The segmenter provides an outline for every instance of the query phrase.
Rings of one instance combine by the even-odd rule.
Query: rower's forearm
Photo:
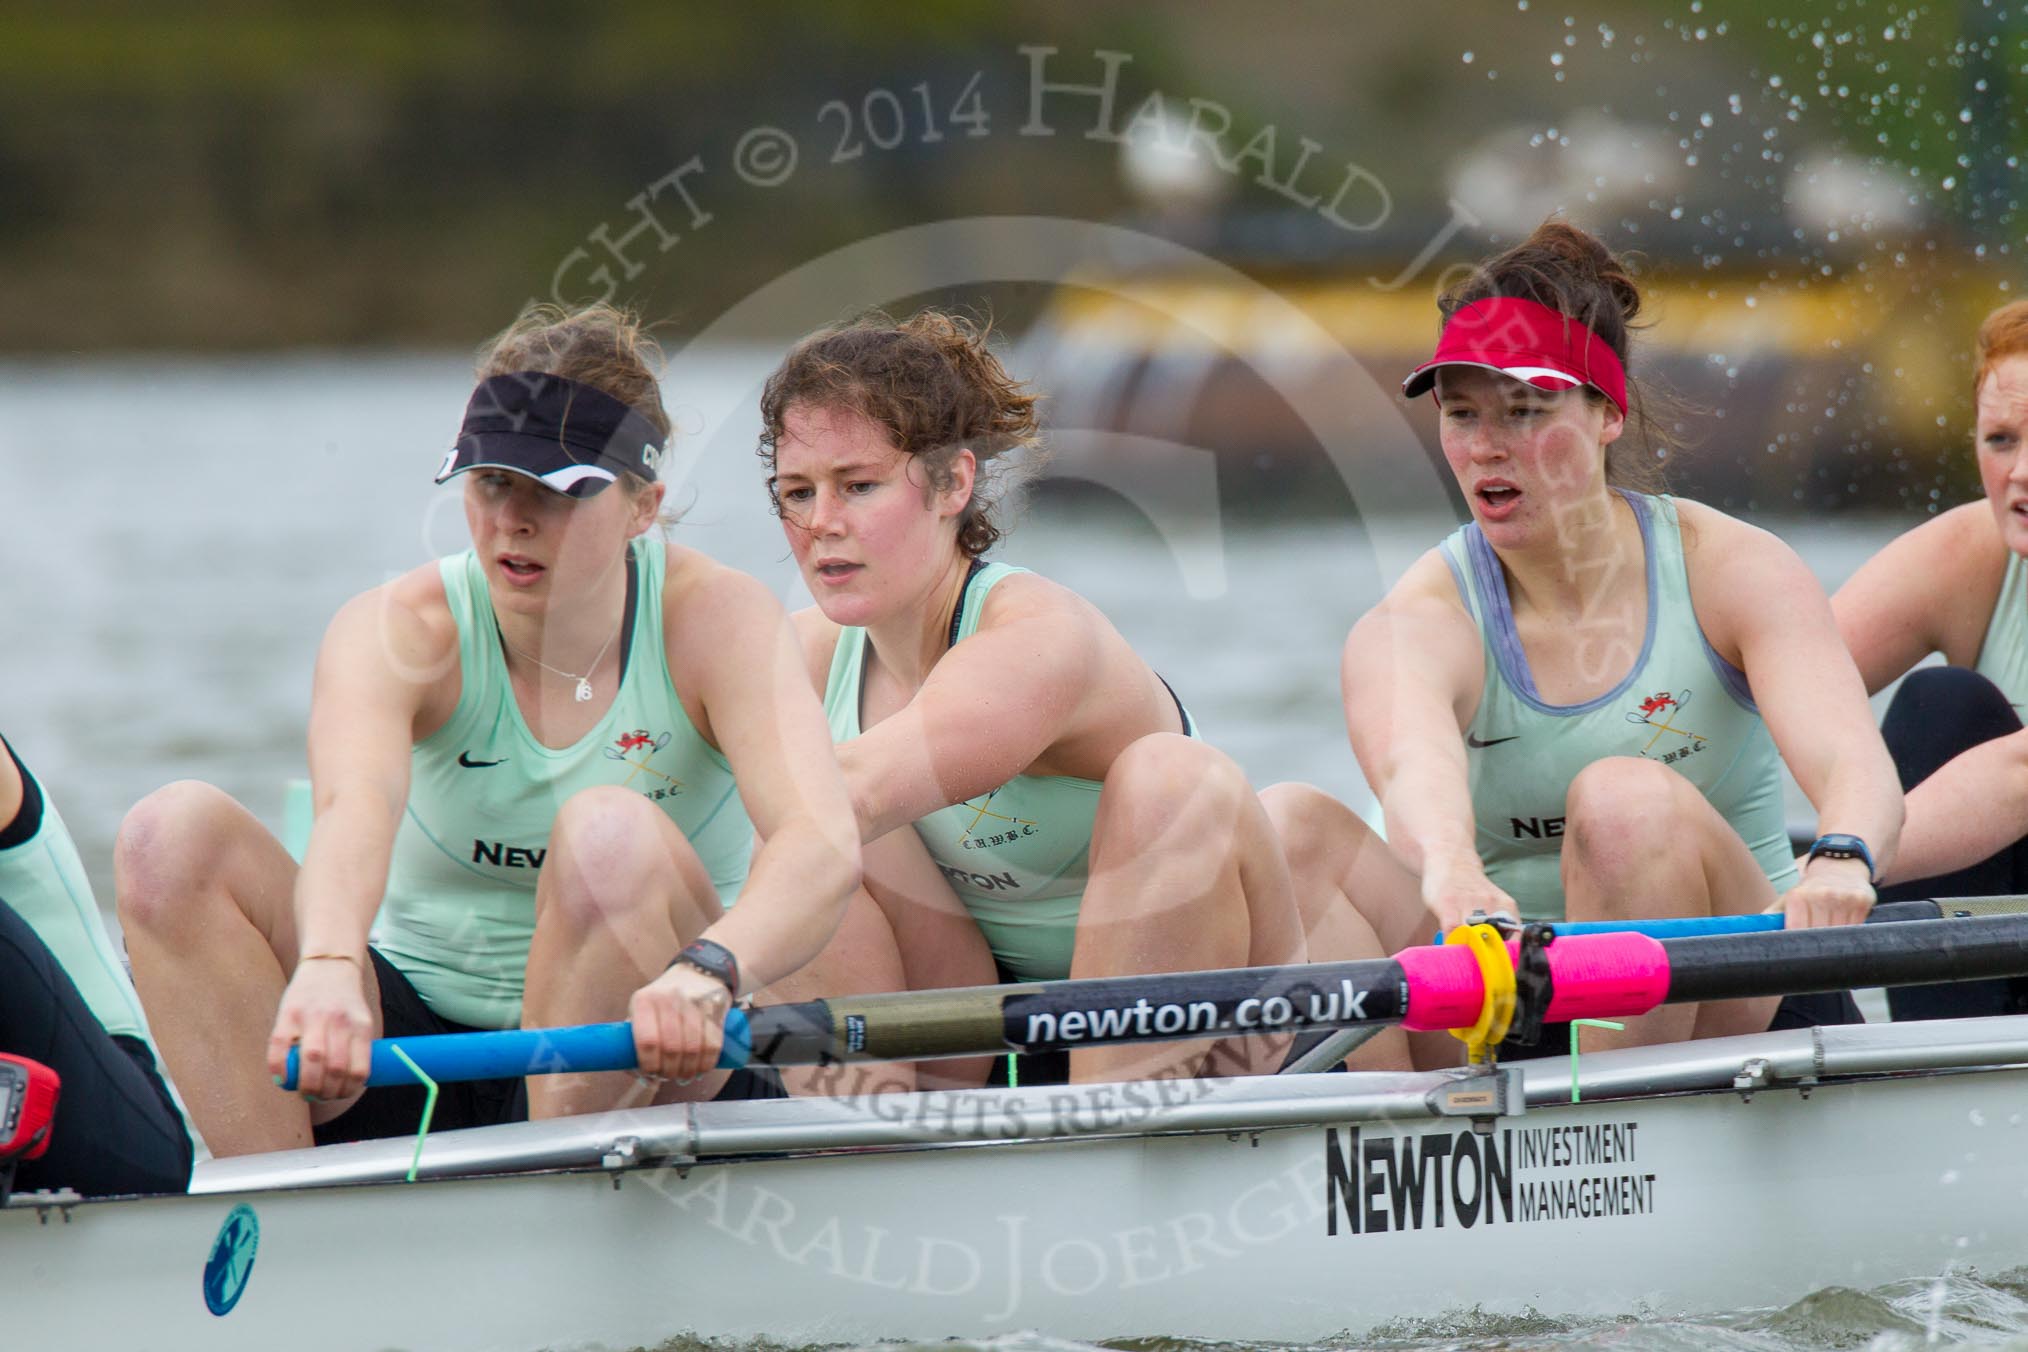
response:
[[[1434,868],[1479,866],[1474,820],[1468,795],[1449,787],[1441,776],[1406,768],[1392,778],[1380,799],[1388,830],[1388,844],[1411,870],[1422,876]]]
[[[740,964],[743,994],[750,994],[784,978],[812,961],[831,939],[861,878],[858,842],[836,838],[806,824],[780,827],[758,851],[738,903],[702,935],[730,949]]]
[[[914,820],[891,799],[871,789],[863,793],[855,788],[852,796],[854,814],[862,844],[867,844]]]
[[[307,845],[295,887],[294,908],[300,954],[327,953],[364,954],[371,925],[384,896],[396,825],[381,805],[356,799],[337,798],[318,816]]]
[[[966,772],[938,763],[917,744],[899,743],[893,738],[860,737],[841,743],[835,749],[863,844],[869,843],[953,804],[993,791],[999,782],[989,777],[982,781],[976,763]]]
[[[1855,750],[1833,766],[1820,781],[1827,784],[1818,806],[1818,834],[1851,834],[1865,841],[1872,855],[1875,876],[1885,878],[1903,849],[1905,805],[1893,764],[1882,746],[1875,745]]]
[[[1893,863],[1882,868],[1883,881],[1892,883],[1933,877],[1958,871],[1987,858],[2028,834],[2028,734],[2016,734],[1975,746],[1943,765],[1906,796],[1906,820]]]

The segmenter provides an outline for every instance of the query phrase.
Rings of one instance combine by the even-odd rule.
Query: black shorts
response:
[[[419,1130],[427,1092],[421,1084],[371,1088],[345,1113],[312,1129],[318,1145],[413,1135]],[[524,1077],[440,1084],[432,1132],[528,1120],[528,1104]],[[383,1037],[403,1037],[484,1031],[442,1017],[429,1006],[405,976],[376,950],[368,948],[380,992]],[[788,1097],[777,1074],[769,1067],[735,1070],[715,1099],[721,1101]]]
[[[49,1145],[40,1159],[20,1161],[13,1185],[19,1191],[69,1187],[85,1195],[179,1193],[186,1190],[195,1154],[190,1136],[146,1044],[137,1038],[108,1034],[39,934],[11,907],[0,900],[0,1050],[41,1062],[55,1071],[61,1081]]]

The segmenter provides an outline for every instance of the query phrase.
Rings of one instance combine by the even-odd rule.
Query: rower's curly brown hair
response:
[[[1040,468],[1040,455],[1011,456],[1015,450],[1038,446],[1037,397],[1011,376],[988,346],[990,328],[943,311],[928,308],[902,321],[871,311],[850,322],[816,332],[800,341],[766,382],[761,400],[763,427],[758,453],[769,470],[769,493],[778,517],[782,510],[774,480],[777,450],[791,406],[857,412],[882,427],[895,445],[921,465],[932,491],[947,489],[957,451],[970,449],[977,465],[972,498],[959,522],[958,547],[969,557],[981,556],[1005,534],[995,516],[1008,490]]]

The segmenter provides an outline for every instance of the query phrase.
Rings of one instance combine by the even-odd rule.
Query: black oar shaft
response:
[[[1669,1003],[1836,991],[1857,987],[1974,980],[2014,975],[2028,969],[2028,915],[1987,916],[1975,922],[1942,919],[1909,921],[1890,925],[1783,931],[1756,935],[1698,937],[1663,941],[1670,962]]]
[[[775,1065],[819,1064],[831,1061],[919,1059],[972,1055],[998,1050],[1033,1052],[1169,1038],[1212,1037],[1393,1024],[1407,1012],[1408,989],[1401,967],[1390,958],[1362,961],[1091,980],[849,997],[756,1009],[751,1016],[753,1061]]]
[[[972,1056],[1002,1051],[1047,1051],[1165,1039],[1202,1038],[1395,1024],[1408,1012],[1408,984],[1400,964],[1387,959],[1310,965],[848,997],[754,1010],[751,1019],[754,1062],[781,1065]],[[1902,923],[1662,940],[1669,961],[1668,1003],[1835,991],[1858,987],[1982,979],[2028,972],[2028,915],[1987,916],[1974,921],[1902,918],[1936,908],[1923,901],[1880,915]]]

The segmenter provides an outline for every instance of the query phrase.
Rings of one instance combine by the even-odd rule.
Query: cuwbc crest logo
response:
[[[1684,723],[1683,713],[1694,692],[1686,688],[1678,692],[1660,691],[1644,697],[1636,708],[1628,710],[1625,715],[1627,722],[1652,729],[1652,733],[1637,753],[1641,756],[1673,764],[1706,748],[1708,739],[1701,733],[1677,724]],[[1672,737],[1678,739],[1658,752],[1657,745]]]
[[[621,787],[635,787],[637,778],[646,775],[649,781],[638,786],[649,799],[662,799],[681,792],[684,786],[681,780],[651,765],[652,758],[671,742],[672,735],[668,730],[653,736],[647,729],[636,729],[622,734],[603,750],[605,757],[629,767],[627,773],[619,782]]]
[[[981,798],[965,801],[961,806],[972,810],[971,820],[961,828],[957,843],[960,848],[969,850],[992,849],[1019,839],[1040,834],[1042,826],[1037,822],[993,810],[993,800],[1001,790],[997,789]]]
[[[250,1279],[259,1241],[259,1222],[251,1205],[239,1204],[228,1214],[215,1239],[203,1271],[202,1286],[206,1307],[215,1316],[225,1316],[237,1305]]]

